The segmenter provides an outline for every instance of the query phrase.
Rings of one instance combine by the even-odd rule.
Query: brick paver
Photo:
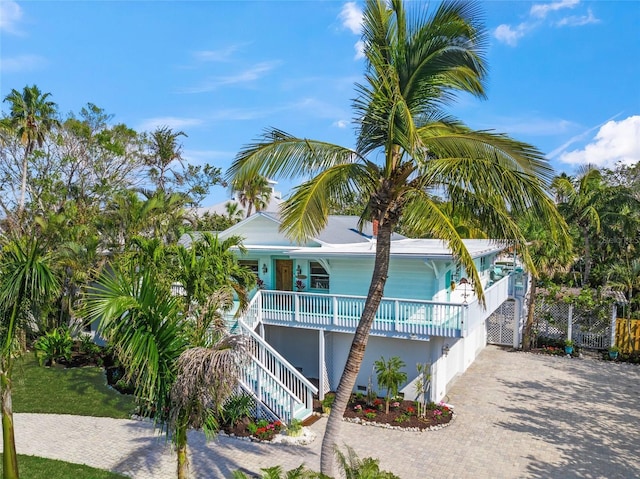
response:
[[[361,457],[372,456],[380,459],[381,466],[404,479],[477,478],[640,478],[640,367],[625,364],[510,352],[491,346],[483,351],[468,371],[455,382],[446,401],[455,406],[457,417],[450,426],[441,430],[421,433],[395,431],[343,423],[341,442],[352,446]],[[175,477],[175,459],[163,437],[157,437],[147,423],[115,419],[33,414],[15,414],[18,453],[61,459],[125,473],[136,479],[159,479]],[[307,447],[250,443],[222,437],[207,443],[201,433],[194,432],[189,437],[192,478],[228,478],[236,468],[257,474],[261,468],[279,464],[289,470],[303,463],[318,471],[321,441],[326,419],[322,419],[310,427],[319,437]]]

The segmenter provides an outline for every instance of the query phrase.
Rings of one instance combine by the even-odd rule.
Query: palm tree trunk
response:
[[[532,276],[528,313],[523,335],[523,344],[522,346],[524,351],[529,351],[531,348],[533,340],[532,335],[533,326],[535,310],[535,304],[537,284],[536,278]]]
[[[189,466],[187,454],[187,429],[186,425],[179,425],[176,429],[175,443],[177,454],[177,475],[178,479],[188,479],[189,475]]]
[[[591,264],[590,246],[589,233],[587,228],[584,228],[584,260],[585,264],[583,280],[583,287],[587,287],[590,274]]]
[[[392,225],[388,222],[383,222],[379,227],[373,276],[363,312],[356,330],[343,373],[340,380],[328,420],[321,448],[321,473],[333,477],[335,447],[340,433],[343,415],[346,409],[362,363],[371,327],[379,305],[382,299],[389,266],[390,246]]]
[[[22,173],[20,195],[18,209],[18,217],[22,216],[22,213],[24,209],[26,193],[27,176],[28,164],[28,158],[31,149],[29,144],[25,148],[25,154],[23,158],[22,165]],[[19,218],[19,224],[22,225],[22,222]]]
[[[3,434],[3,479],[18,479],[19,477],[15,439],[12,407],[11,380],[7,371],[3,371],[0,375],[1,399],[2,428]]]

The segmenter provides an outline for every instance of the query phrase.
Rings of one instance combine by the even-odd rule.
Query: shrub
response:
[[[221,421],[223,426],[233,427],[242,419],[250,415],[253,404],[253,400],[248,396],[244,394],[238,394],[231,397],[225,404],[221,413]]]
[[[73,340],[68,330],[61,328],[57,328],[52,331],[39,338],[34,345],[36,355],[41,366],[46,365],[50,366],[55,364],[56,360],[63,359],[70,360],[73,344]]]
[[[294,418],[287,427],[287,433],[288,435],[293,437],[297,437],[301,435],[303,431],[303,425],[302,421],[299,420]]]
[[[399,385],[407,380],[407,374],[399,370],[405,366],[405,363],[399,357],[395,356],[386,361],[385,361],[384,357],[374,363],[378,385],[386,389],[385,404],[386,402],[386,413],[389,414],[389,405],[392,397],[398,396]]]

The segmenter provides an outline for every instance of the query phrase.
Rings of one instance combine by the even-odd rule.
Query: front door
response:
[[[293,260],[282,260],[279,259],[275,260],[276,272],[275,283],[276,281],[275,288],[276,290],[289,291],[293,291]]]

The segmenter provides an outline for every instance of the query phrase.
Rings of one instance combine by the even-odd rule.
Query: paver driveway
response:
[[[490,346],[484,350],[467,372],[456,381],[447,399],[457,410],[457,419],[446,429],[421,433],[403,432],[343,423],[342,440],[352,446],[361,457],[372,456],[380,459],[381,466],[405,479],[435,478],[640,478],[640,367],[616,363],[543,356],[506,351]],[[138,479],[174,478],[175,460],[164,440],[154,435],[148,424],[125,420],[30,414],[16,414],[18,452],[83,463],[124,473]],[[281,464],[288,470],[302,463],[318,471],[321,436],[327,420],[322,419],[310,427],[319,435],[311,445],[294,447],[251,443],[225,438],[206,443],[199,432],[189,437],[192,478],[228,478],[235,469],[258,473],[260,468]]]

